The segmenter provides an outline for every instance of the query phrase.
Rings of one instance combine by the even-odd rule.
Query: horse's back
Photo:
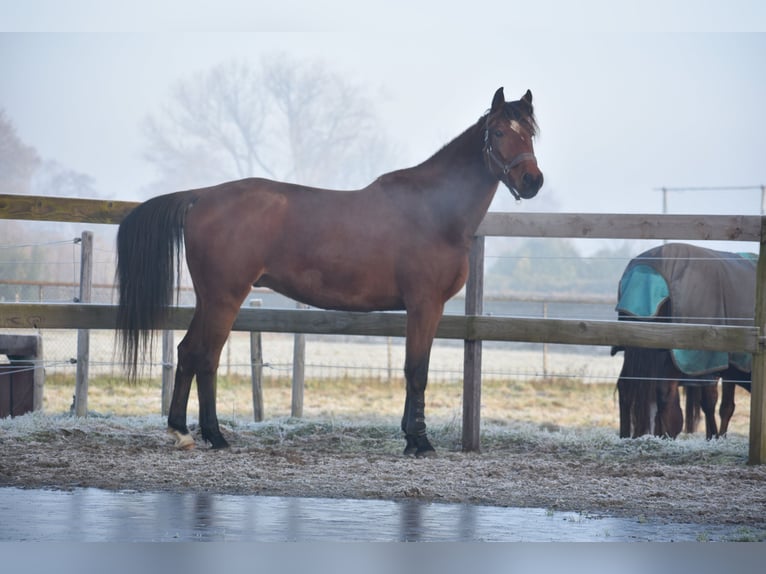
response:
[[[185,232],[187,259],[193,280],[205,290],[229,288],[237,293],[254,284],[271,288],[292,298],[317,307],[348,310],[393,310],[406,308],[419,290],[446,299],[459,290],[465,280],[467,251],[463,245],[451,245],[423,218],[417,226],[418,198],[414,197],[408,214],[407,194],[403,186],[392,191],[379,182],[358,191],[326,190],[254,178],[191,191],[195,198],[188,213]]]

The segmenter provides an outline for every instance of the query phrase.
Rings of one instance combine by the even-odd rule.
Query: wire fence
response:
[[[597,383],[614,383],[618,377],[622,362],[621,356],[613,357],[607,347],[521,343],[484,342],[481,374],[488,379],[551,379],[572,378]],[[29,276],[18,269],[34,270],[36,276],[56,278],[48,281],[13,277],[7,272],[0,280],[0,301],[66,303],[78,300],[80,264],[79,241],[75,238],[0,245],[0,266],[15,275]],[[404,361],[404,338],[314,335],[306,337],[305,376],[309,379],[366,379],[401,381]],[[616,316],[613,297],[583,294],[579,297],[555,295],[524,295],[494,292],[491,284],[485,284],[484,313],[488,315],[539,318],[615,320]],[[43,332],[45,358],[34,366],[52,374],[74,375],[77,361],[77,330],[56,330]],[[89,371],[92,376],[124,377],[114,331],[91,331]],[[263,374],[266,379],[290,377],[293,366],[293,335],[263,333]],[[463,379],[462,342],[436,340],[432,351],[429,378],[430,382],[455,382]],[[219,374],[249,377],[252,367],[249,333],[232,332],[222,352]],[[114,258],[113,249],[95,247],[95,277],[114,277]],[[251,298],[261,299],[263,307],[294,308],[295,302],[268,290],[254,289]],[[144,358],[143,377],[159,379],[162,370],[160,340],[158,336],[152,355]],[[111,281],[92,285],[91,303],[115,304],[117,291]],[[194,295],[190,285],[178,289],[178,305],[194,305]],[[461,314],[465,311],[463,300],[458,296],[447,304],[446,313]],[[627,264],[631,257],[607,256],[577,259],[608,260],[619,268]],[[540,260],[572,260],[570,256],[555,257],[541,256]],[[517,259],[512,255],[489,255],[488,259]],[[174,340],[179,343],[184,333],[174,333]],[[613,278],[615,293],[619,276]],[[29,363],[19,369],[34,368]]]
[[[621,360],[611,356],[607,347],[485,342],[482,372],[489,379],[575,378],[593,382],[616,382]],[[22,268],[35,270],[36,277],[52,277],[52,280],[19,279],[6,273],[0,281],[0,301],[67,303],[78,300],[80,264],[79,242],[76,238],[55,240],[37,243],[27,242],[0,247],[0,266],[10,270]],[[404,338],[313,335],[306,337],[305,375],[306,379],[369,379],[400,382],[403,378]],[[494,295],[490,292],[486,295],[485,314],[527,317],[541,317],[615,319],[614,302],[604,297],[584,297],[576,301],[570,298]],[[77,330],[52,329],[42,332],[44,343],[44,359],[34,367],[45,368],[46,374],[74,377],[77,363]],[[92,330],[90,334],[89,375],[120,378],[124,376],[114,331]],[[263,333],[263,377],[277,379],[290,376],[293,368],[293,335]],[[436,340],[432,351],[429,380],[436,383],[461,381],[463,377],[462,342]],[[249,333],[232,332],[222,352],[219,373],[224,376],[250,376],[252,365]],[[114,252],[108,249],[95,247],[95,277],[114,277]],[[294,308],[296,302],[268,290],[254,289],[251,298],[261,299],[263,307]],[[158,336],[151,356],[145,357],[142,376],[153,379],[161,377],[161,341]],[[94,283],[91,290],[91,303],[115,304],[117,294],[112,282]],[[194,295],[190,285],[178,289],[178,305],[194,305]],[[446,313],[463,314],[463,300],[458,297],[448,303]],[[184,333],[174,333],[174,340],[179,343]],[[21,368],[33,368],[29,363]]]

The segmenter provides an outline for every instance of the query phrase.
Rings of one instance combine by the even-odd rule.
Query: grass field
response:
[[[566,427],[608,427],[618,431],[619,421],[615,384],[591,383],[567,378],[563,379],[536,379],[531,381],[485,380],[482,385],[482,421],[500,425],[516,422],[529,422],[549,428]],[[304,418],[355,421],[363,420],[398,421],[401,415],[405,393],[403,380],[388,382],[375,379],[340,378],[334,379],[307,380],[303,408]],[[128,384],[124,380],[111,377],[92,377],[89,384],[88,409],[92,413],[128,416],[159,414],[161,409],[160,382]],[[428,385],[426,417],[432,424],[460,426],[462,419],[462,383],[438,382]],[[217,411],[222,419],[252,421],[252,393],[249,379],[240,375],[219,378]],[[46,414],[69,413],[74,393],[74,380],[71,376],[56,374],[45,378],[44,407]],[[263,391],[265,419],[284,419],[290,417],[291,401],[291,384],[288,378],[265,380]],[[730,432],[748,435],[749,427],[750,394],[737,387],[736,396],[736,411],[731,423]],[[189,418],[196,420],[198,407],[194,388],[189,405]]]

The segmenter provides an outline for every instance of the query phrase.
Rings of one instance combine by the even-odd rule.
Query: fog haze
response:
[[[621,9],[598,10],[605,3],[591,2],[592,11],[576,11],[567,3],[544,2],[532,10],[510,2],[480,2],[459,10],[428,1],[411,7],[372,4],[288,2],[275,9],[270,3],[226,1],[211,8],[199,3],[104,3],[86,2],[28,2],[19,7],[0,2],[7,32],[0,34],[0,103],[23,141],[44,157],[92,177],[99,196],[128,200],[144,199],[155,174],[143,155],[146,144],[141,122],[168,102],[173,84],[228,60],[256,63],[277,53],[321,63],[355,83],[371,97],[387,134],[399,151],[397,168],[421,162],[476,120],[488,107],[495,89],[502,85],[509,100],[531,88],[541,130],[535,149],[547,181],[537,199],[517,206],[505,189],[500,190],[493,209],[576,212],[658,213],[663,209],[659,187],[723,187],[727,190],[670,193],[668,210],[675,213],[760,213],[760,186],[766,183],[763,137],[766,124],[766,34],[762,33],[766,9],[756,2],[734,2],[719,10],[710,3],[686,2],[620,4]]]

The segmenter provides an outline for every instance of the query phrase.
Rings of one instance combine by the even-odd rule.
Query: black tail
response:
[[[187,192],[179,192],[153,198],[132,210],[120,224],[117,237],[117,278],[119,285],[119,300],[117,314],[117,327],[123,363],[130,379],[135,379],[138,373],[138,354],[150,352],[155,327],[159,320],[165,317],[172,302],[174,281],[180,270],[184,222],[188,207],[194,200],[194,194]]]
[[[702,390],[700,386],[694,385],[684,387],[685,393],[685,411],[684,428],[685,432],[689,434],[694,433],[701,417],[701,412]]]

